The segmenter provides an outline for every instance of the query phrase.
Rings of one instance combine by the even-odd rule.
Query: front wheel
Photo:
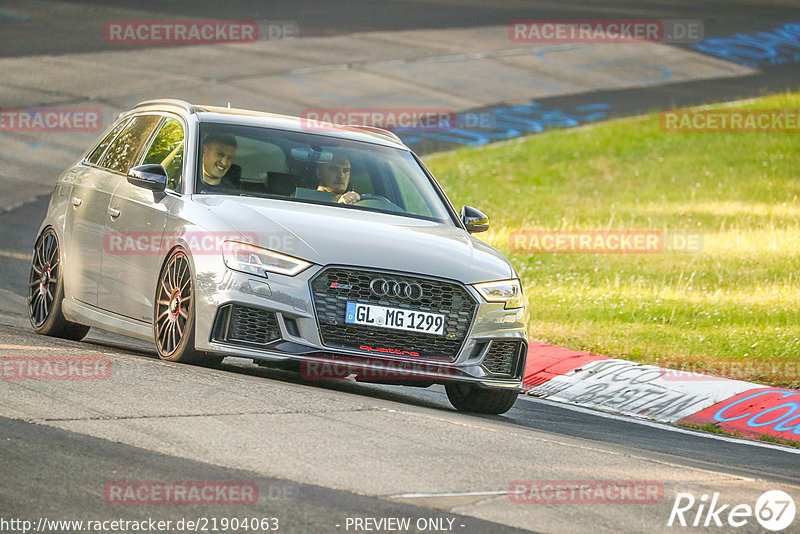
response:
[[[209,356],[195,349],[194,339],[195,335],[195,295],[193,289],[193,279],[189,259],[183,250],[178,249],[169,256],[160,274],[154,309],[154,332],[157,351],[161,360],[206,365],[216,364],[222,361],[222,357]]]
[[[519,390],[481,388],[472,384],[452,383],[445,386],[448,398],[453,406],[460,411],[487,414],[502,414],[508,411],[514,404],[519,394]]]
[[[35,333],[78,341],[84,338],[89,331],[90,327],[68,321],[64,316],[62,310],[62,304],[64,297],[64,284],[58,239],[55,232],[52,228],[47,228],[37,239],[34,249],[29,279],[28,304],[29,318]]]

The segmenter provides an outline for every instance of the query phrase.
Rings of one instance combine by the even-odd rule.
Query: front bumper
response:
[[[251,358],[257,361],[297,361],[303,376],[310,379],[342,378],[350,376],[362,381],[418,385],[454,382],[470,382],[493,388],[520,388],[527,350],[527,336],[524,309],[505,310],[502,303],[486,303],[474,288],[457,282],[382,270],[343,266],[313,267],[294,277],[272,274],[263,279],[225,269],[208,272],[203,276],[203,265],[197,265],[196,345],[198,349],[221,355]],[[450,285],[473,301],[466,325],[462,317],[452,321],[457,343],[451,343],[452,353],[442,353],[441,344],[420,344],[419,334],[394,331],[390,337],[381,336],[387,329],[374,329],[378,337],[356,338],[365,334],[363,330],[342,330],[353,338],[351,343],[341,336],[321,335],[320,317],[329,328],[340,312],[330,303],[321,302],[318,281],[333,270],[375,274],[385,277],[404,277]],[[365,296],[353,294],[337,297],[346,300]],[[380,344],[388,339],[392,346]]]

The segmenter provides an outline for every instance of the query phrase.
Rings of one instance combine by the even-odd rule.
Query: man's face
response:
[[[213,140],[206,143],[203,148],[203,170],[205,174],[211,177],[221,179],[227,172],[233,162],[236,151],[235,147],[221,143],[218,141]]]
[[[317,171],[317,176],[319,181],[319,185],[337,194],[342,194],[346,192],[349,183],[351,166],[347,158],[336,156],[330,163],[320,164]]]

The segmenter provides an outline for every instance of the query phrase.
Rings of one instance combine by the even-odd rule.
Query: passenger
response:
[[[226,176],[233,163],[237,148],[237,143],[234,136],[226,134],[210,134],[205,137],[202,150],[202,190],[210,191],[218,188],[223,189],[238,189],[238,184],[230,177]]]
[[[348,191],[348,187],[350,178],[351,166],[349,159],[345,156],[335,154],[330,162],[318,164],[316,171],[317,178],[319,183],[318,190],[330,192],[334,194],[333,201],[340,203],[353,204],[359,201],[361,197],[356,191]]]

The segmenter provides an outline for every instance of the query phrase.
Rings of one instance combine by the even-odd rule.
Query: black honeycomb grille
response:
[[[511,376],[514,372],[516,363],[520,356],[523,345],[522,341],[492,341],[489,351],[483,361],[483,365],[486,370],[493,374]]]
[[[311,282],[313,298],[323,344],[329,347],[344,348],[357,348],[361,345],[394,349],[418,353],[421,358],[446,359],[451,361],[455,359],[469,331],[476,309],[476,303],[466,290],[458,284],[416,277],[346,268],[328,268],[317,275]],[[443,336],[349,324],[345,324],[346,306],[348,301],[445,314],[445,335]],[[378,278],[390,281],[401,281],[421,284],[424,296],[417,301],[395,297],[377,297],[370,292],[370,282]]]
[[[233,305],[231,311],[230,324],[226,340],[257,344],[266,344],[276,340],[281,337],[276,314],[273,312],[237,305]]]

